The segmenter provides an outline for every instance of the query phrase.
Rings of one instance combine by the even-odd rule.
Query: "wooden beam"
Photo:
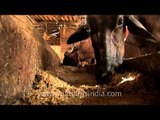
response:
[[[72,16],[70,16],[72,15],[68,16],[70,21],[72,22],[73,20],[72,21]]]
[[[55,21],[54,18],[54,16],[50,15],[48,15],[48,19],[51,21]]]
[[[63,16],[60,17],[63,22],[65,21],[65,20]]]
[[[50,20],[48,16],[49,15],[44,15],[45,21],[49,21]]]
[[[33,16],[32,15],[28,15],[26,16],[34,25],[38,24],[37,20],[36,22]]]
[[[67,15],[64,16],[64,17],[66,21],[69,21],[69,19]]]
[[[53,16],[53,20],[54,19],[57,24],[58,22],[57,16]]]
[[[39,15],[40,22],[41,21],[45,21],[45,17],[43,15]]]
[[[77,21],[77,16],[75,16],[77,15],[73,16],[73,20],[76,21]]]
[[[33,15],[33,17],[38,23],[39,19],[38,20],[39,16],[37,15]]]

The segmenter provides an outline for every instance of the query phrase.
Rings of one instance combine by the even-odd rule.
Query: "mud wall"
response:
[[[19,16],[21,15],[1,15],[0,18],[0,104],[11,104],[10,101],[12,101],[13,102],[15,98],[30,90],[32,88],[32,84],[35,78],[35,76],[39,69],[43,68],[53,70],[53,72],[56,67],[59,67],[60,61],[54,51],[48,47],[42,37],[33,26],[31,22],[27,19],[25,15]]]

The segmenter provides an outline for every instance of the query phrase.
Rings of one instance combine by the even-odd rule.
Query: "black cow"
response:
[[[99,84],[102,84],[110,82],[113,74],[116,68],[123,63],[124,51],[125,45],[124,47],[124,42],[126,39],[128,31],[134,34],[147,38],[155,40],[157,39],[148,31],[146,29],[133,15],[88,15],[86,18],[86,25],[80,27],[75,33],[70,36],[67,42],[69,44],[86,39],[90,36],[92,41],[92,44],[94,49],[96,61],[96,74],[95,72],[96,79]]]

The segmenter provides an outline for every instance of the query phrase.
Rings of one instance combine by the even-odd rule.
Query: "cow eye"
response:
[[[117,25],[118,23],[118,27],[119,26],[123,25],[124,19],[122,18],[121,17],[118,21]]]

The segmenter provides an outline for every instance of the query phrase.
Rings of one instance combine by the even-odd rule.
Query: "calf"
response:
[[[94,48],[93,50],[91,39],[89,39],[91,38],[87,39],[83,41],[75,43],[65,52],[64,56],[65,56],[63,61],[63,65],[77,66],[81,67],[79,66],[84,66],[89,64],[93,64],[95,63]]]
[[[131,15],[89,15],[87,16],[86,17],[86,25],[80,27],[75,33],[70,36],[67,42],[69,44],[86,39],[90,36],[91,38],[96,60],[96,74],[95,72],[96,79],[99,84],[102,84],[110,82],[116,67],[117,67],[123,63],[124,52],[125,48],[124,41],[125,41],[127,37],[129,32],[130,32],[139,36],[140,36],[151,39],[156,40],[156,39],[135,17]]]

